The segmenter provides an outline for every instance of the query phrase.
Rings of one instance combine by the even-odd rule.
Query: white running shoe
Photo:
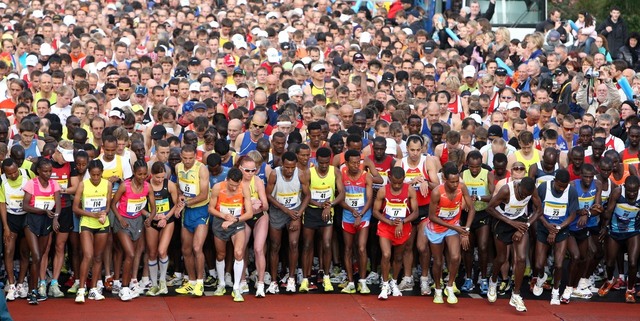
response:
[[[16,286],[13,284],[8,284],[7,288],[6,299],[8,301],[14,301],[16,296]]]
[[[233,283],[233,280],[231,274],[228,272],[226,272],[224,278],[226,286],[227,284],[230,287],[232,287]]]
[[[380,283],[380,278],[379,274],[373,271],[371,271],[367,277],[366,280],[367,285],[376,285]]]
[[[101,291],[97,288],[92,288],[94,289],[90,289],[88,297],[90,300],[101,301],[99,300],[103,300],[106,298],[99,292]]]
[[[543,276],[544,277],[539,277],[536,282],[533,289],[533,294],[536,296],[540,296],[543,292],[543,286],[548,276],[545,272]]]
[[[560,305],[560,298],[559,289],[552,289],[552,294],[550,302],[551,305]]]
[[[264,279],[264,284],[271,284],[272,279],[270,274],[269,272],[265,272]]]
[[[429,277],[422,277],[421,275],[420,280],[420,285],[421,295],[425,296],[430,295],[431,295],[431,288],[429,282]]]
[[[271,282],[266,292],[272,294],[278,294],[279,292],[279,288],[277,282]]]
[[[249,289],[248,283],[246,281],[242,281],[240,285],[240,290],[242,294],[249,293],[250,290]]]
[[[258,282],[256,286],[257,286],[256,290],[256,294],[255,297],[258,298],[265,298],[265,296],[264,283]]]
[[[296,284],[294,278],[288,278],[286,287],[285,291],[291,293],[295,293],[296,291]]]
[[[402,293],[398,287],[396,281],[396,280],[391,279],[393,280],[390,280],[389,284],[392,292],[392,296],[396,297],[401,296],[402,296]]]
[[[399,290],[403,292],[405,291],[409,291],[413,290],[414,283],[413,278],[409,276],[409,277],[406,276],[402,278],[402,280],[398,286]]]
[[[79,288],[76,294],[75,301],[77,303],[84,303],[85,301],[85,288]]]
[[[489,287],[487,295],[488,301],[492,303],[496,301],[497,299],[497,282],[493,282],[490,277],[489,282]]]
[[[517,311],[522,312],[526,312],[527,310],[526,306],[524,304],[523,300],[521,296],[517,294],[512,294],[509,304],[514,307],[515,307]]]
[[[115,280],[113,281],[112,290],[112,294],[119,294],[121,289],[122,289],[122,284],[120,280]]]
[[[132,295],[131,290],[127,287],[122,287],[119,292],[118,294],[120,299],[123,301],[128,301],[132,300]],[[115,281],[114,284],[115,286]]]
[[[377,299],[386,300],[388,299],[389,285],[388,283],[383,283],[383,285],[381,287],[381,291]]]
[[[19,298],[26,298],[28,294],[28,286],[25,286],[24,283],[17,283],[16,290],[16,296]]]

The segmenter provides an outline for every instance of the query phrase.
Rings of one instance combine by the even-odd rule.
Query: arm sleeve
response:
[[[574,212],[578,210],[579,204],[578,199],[577,192],[574,186],[570,186],[569,195],[569,211],[568,213]]]
[[[0,203],[6,203],[6,199],[5,194],[4,184],[0,184]]]
[[[126,179],[131,178],[133,175],[132,169],[129,163],[124,164],[124,161],[123,164],[123,176],[124,174],[123,180]]]
[[[36,178],[33,179],[28,181],[23,188],[24,191],[30,193],[32,196],[34,193],[34,179],[38,179]]]
[[[546,196],[546,194],[547,186],[548,182],[544,182],[537,187],[538,193],[539,196],[542,203],[543,204],[544,204],[544,200]]]
[[[495,8],[496,4],[490,2],[487,10],[482,16],[488,20],[491,21],[492,18],[495,12]]]

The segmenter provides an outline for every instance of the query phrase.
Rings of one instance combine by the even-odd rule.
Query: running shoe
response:
[[[309,291],[316,291],[318,290],[318,286],[314,283],[316,282],[310,281],[309,284],[308,289],[309,287]]]
[[[333,266],[331,270],[330,276],[333,277],[334,277],[338,275],[343,272],[345,271],[340,268],[342,267],[337,266]],[[334,282],[333,282],[331,283],[336,283]]]
[[[627,290],[625,296],[625,302],[628,303],[634,303],[636,302],[635,295],[635,290]]]
[[[118,294],[120,299],[123,301],[129,301],[133,299],[131,291],[128,287],[122,287]]]
[[[122,289],[122,285],[120,280],[114,280],[111,287],[112,289],[112,294],[119,294],[121,289]]]
[[[598,291],[598,295],[602,297],[607,295],[611,289],[613,285],[613,281],[610,281],[608,280],[604,282]]]
[[[526,312],[527,310],[525,305],[521,296],[517,294],[512,294],[511,298],[509,302],[510,305],[516,308],[517,311],[522,312]]]
[[[615,290],[619,290],[626,289],[626,283],[623,277],[618,277],[615,283],[613,284],[612,289]]]
[[[159,291],[159,287],[157,286],[152,286],[146,293],[147,296],[157,296]]]
[[[446,287],[445,289],[445,293],[447,296],[447,303],[452,304],[457,304],[458,302],[458,300],[454,292],[453,287]]]
[[[574,288],[571,294],[571,296],[572,298],[589,299],[591,298],[593,294],[592,293],[588,288]]]
[[[183,283],[183,277],[179,277],[175,274],[174,274],[168,278],[167,285],[170,286],[181,286]]]
[[[272,279],[270,274],[269,272],[265,272],[264,279],[264,284],[271,284]]]
[[[59,298],[64,297],[64,293],[60,290],[60,285],[57,283],[53,283],[55,284],[50,284],[48,292],[48,296],[56,298]],[[76,287],[76,291],[71,293],[76,293],[78,290]]]
[[[299,292],[304,293],[308,292],[309,290],[309,282],[307,278],[303,278],[300,284],[299,291]]]
[[[47,299],[47,289],[45,281],[40,281],[38,288],[38,301],[43,301]]]
[[[15,300],[16,292],[16,286],[12,284],[9,284],[7,290],[7,292],[5,296],[7,301],[13,301]]]
[[[176,293],[181,294],[190,294],[193,290],[193,286],[189,283],[187,283],[175,290]]]
[[[77,283],[77,279],[75,279],[73,271],[69,276],[67,280],[64,284],[65,287],[71,287],[76,281]]]
[[[266,292],[271,294],[275,294],[279,293],[279,287],[277,283],[278,282],[272,281],[274,282],[271,282]]]
[[[401,296],[402,296],[402,292],[398,288],[396,280],[391,279],[389,284],[392,292],[392,296],[396,297]]]
[[[338,287],[342,289],[346,287],[349,283],[349,281],[345,279],[345,281],[339,284],[338,283]]]
[[[380,275],[377,273],[373,271],[371,271],[367,277],[366,280],[367,285],[376,285],[380,283]]]
[[[349,282],[348,285],[341,290],[341,293],[348,294],[355,294],[356,292],[356,288],[354,283],[353,282]]]
[[[295,293],[296,291],[296,286],[294,278],[290,277],[291,278],[288,278],[286,287],[285,291],[289,293]]]
[[[492,303],[496,301],[497,299],[497,282],[492,282],[490,279],[487,295],[488,301]]]
[[[143,292],[139,293],[142,294],[147,291],[152,287],[152,284],[150,280],[143,277],[143,278],[139,283],[139,287],[141,288]]]
[[[16,288],[16,296],[23,299],[27,297],[29,293],[28,288],[28,286],[25,286],[24,283],[17,283]]]
[[[241,293],[249,293],[250,290],[248,284],[245,279],[245,281],[242,281],[240,285],[240,289]]]
[[[204,281],[204,286],[207,288],[216,287],[217,283],[217,281],[213,276],[209,275]]]
[[[237,290],[233,290],[232,295],[234,303],[235,302],[244,302],[244,298],[243,297],[240,289],[235,289]]]
[[[85,290],[86,289],[82,288],[78,290],[75,299],[75,303],[84,303],[85,301]]]
[[[572,287],[568,287],[568,285],[563,292],[563,293],[560,300],[562,304],[568,304],[570,303],[570,299],[574,290]]]
[[[90,300],[101,301],[99,300],[104,300],[105,298],[100,292],[98,288],[94,288],[89,291],[88,299],[89,298]]]
[[[227,284],[230,287],[232,287],[233,283],[233,280],[231,274],[232,273],[226,272],[224,278],[226,286]]]
[[[487,279],[483,279],[485,278],[481,279],[480,278],[479,286],[480,290],[480,294],[482,295],[486,295],[488,291],[488,287],[489,287]]]
[[[406,276],[402,278],[402,280],[398,286],[399,290],[402,291],[409,291],[413,290],[414,283],[412,277],[410,276],[408,277]]]
[[[360,279],[358,283],[358,290],[360,294],[370,294],[370,292],[371,292],[366,283],[366,280],[364,279]]]
[[[226,292],[226,288],[224,284],[218,284],[216,290],[213,295],[216,296],[223,296]]]
[[[444,302],[443,298],[442,291],[441,289],[435,289],[434,300],[433,298],[433,303],[438,304],[443,304]]]
[[[98,280],[96,283],[96,287],[101,294],[102,294],[104,288],[104,284],[102,280]]]
[[[560,296],[559,289],[553,289],[552,292],[550,303],[550,305],[560,305]]]
[[[431,294],[431,288],[429,284],[429,277],[422,277],[421,275],[420,279],[420,283],[421,295],[425,296]]]
[[[73,294],[77,293],[77,292],[80,287],[79,280],[76,279],[73,283],[71,287],[67,290],[67,293]],[[59,291],[59,288],[58,289]]]
[[[322,280],[323,284],[324,292],[333,292],[334,290],[333,286],[330,280],[330,277],[325,275]]]
[[[260,282],[259,281],[256,285],[256,292],[255,297],[258,298],[265,298],[265,296],[264,283]]]
[[[108,276],[105,278],[104,285],[105,290],[110,291],[112,291],[113,283],[114,283],[113,276]]]
[[[159,289],[157,293],[157,295],[159,295],[164,294],[164,295],[168,294],[168,291],[167,284],[166,280],[163,280],[159,281]]]
[[[379,299],[383,300],[387,300],[388,298],[389,287],[388,283],[383,283],[382,287],[381,285],[381,290],[379,295],[378,298]]]
[[[196,283],[196,284],[193,288],[190,294],[194,296],[198,296],[199,297],[203,296],[204,292],[204,284],[202,283]]]
[[[502,280],[498,288],[498,295],[505,295],[511,288],[511,282],[508,280]]]
[[[32,290],[32,292],[27,295],[27,299],[29,304],[32,305],[38,305],[38,299],[37,301],[38,294],[36,290]]]
[[[463,285],[462,284],[461,291],[464,292],[471,292],[475,287],[471,278],[466,278]]]
[[[525,269],[524,273],[524,277],[531,277],[532,273],[532,270],[530,266],[526,266]],[[526,307],[525,310],[526,312]]]
[[[537,279],[532,292],[536,296],[540,296],[543,292],[543,287],[544,283],[547,278],[547,274],[545,273],[543,276],[543,277]]]
[[[342,283],[346,281],[347,279],[347,275],[345,271],[343,271],[338,274],[334,276],[331,277],[331,282],[334,283]]]
[[[139,280],[132,280],[130,283],[130,291],[131,289],[132,293],[135,293],[139,295],[144,293],[144,289],[141,286],[140,282],[137,281]]]

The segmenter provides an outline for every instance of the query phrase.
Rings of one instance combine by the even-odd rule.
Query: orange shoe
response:
[[[613,282],[611,281],[605,281],[598,291],[598,295],[602,297],[607,295],[611,289],[613,285]]]
[[[113,286],[113,276],[107,276],[105,279],[104,286],[106,291],[111,291]]]
[[[537,282],[537,277],[532,277],[530,281],[530,291],[533,292],[533,289]]]
[[[634,303],[636,302],[635,295],[635,291],[633,290],[627,290],[626,293],[625,297],[625,301],[628,303]]]

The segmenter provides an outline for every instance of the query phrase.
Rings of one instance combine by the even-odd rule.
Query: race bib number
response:
[[[235,217],[240,217],[242,213],[242,204],[230,203],[222,203],[221,201],[219,208],[220,212],[223,214],[229,214]]]
[[[460,207],[451,208],[441,207],[438,215],[440,218],[447,219],[451,219],[458,215],[460,211]]]
[[[10,195],[8,200],[7,207],[13,211],[22,211],[23,209],[23,200],[24,196],[22,195]]]
[[[88,197],[84,199],[84,209],[90,212],[98,212],[106,209],[106,198],[102,197]]]
[[[55,206],[55,200],[53,195],[51,196],[36,196],[35,198],[34,207],[37,208],[45,210],[53,210]]]
[[[620,220],[627,221],[631,219],[635,218],[640,210],[638,207],[627,205],[629,204],[617,204],[615,209],[614,212],[615,214]]]
[[[333,190],[329,187],[325,188],[327,189],[311,189],[311,197],[315,202],[322,203],[330,199],[332,191]]]
[[[469,193],[471,197],[475,196],[479,198],[486,195],[485,185],[483,183],[469,182],[466,184]]]
[[[345,202],[351,207],[356,208],[360,208],[364,206],[365,205],[364,194],[362,193],[346,193],[345,198]]]
[[[525,206],[515,206],[511,205],[508,210],[509,211],[505,211],[505,216],[510,217],[516,218],[520,216],[525,212],[526,208]]]
[[[544,215],[551,218],[558,218],[566,216],[567,206],[566,204],[560,204],[545,202],[544,209]]]
[[[69,184],[68,184],[69,182],[65,175],[62,179],[57,180],[58,184],[60,185],[61,189],[67,189]]]
[[[277,201],[283,205],[288,208],[295,208],[297,205],[297,201],[298,193],[277,193],[276,197]]]
[[[402,219],[406,218],[407,214],[407,207],[405,203],[397,203],[387,202],[386,205],[385,209],[385,213],[388,218],[393,219],[397,218]]]
[[[196,196],[196,185],[194,182],[182,180],[179,180],[179,186],[185,197],[190,198],[192,198]]]
[[[414,172],[410,173],[406,173],[405,178],[405,183],[410,183],[413,179],[417,177],[422,176],[422,173],[418,172]],[[414,184],[412,185],[418,192],[420,185],[420,184]]]
[[[145,207],[146,203],[146,198],[143,198],[139,199],[129,199],[127,205],[127,213],[129,216],[133,216],[137,214]]]
[[[157,214],[165,214],[169,212],[169,199],[165,199],[159,199],[155,200],[156,206],[156,210]]]
[[[593,204],[594,204],[595,200],[595,196],[591,196],[589,197],[580,197],[578,198],[579,204],[579,208],[582,209],[590,209]]]

